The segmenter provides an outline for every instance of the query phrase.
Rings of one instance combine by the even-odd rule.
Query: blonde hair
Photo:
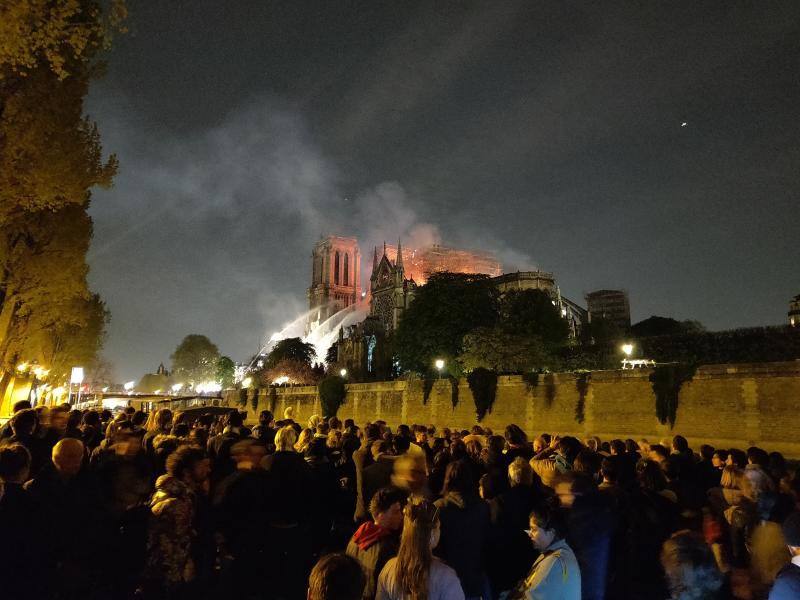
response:
[[[431,537],[432,533],[438,524],[438,509],[431,503],[423,500],[415,502],[409,502],[404,509],[404,523],[396,563],[396,578],[402,592],[409,596],[411,600],[428,600],[430,566],[432,560]]]
[[[508,467],[508,475],[510,483],[512,487],[519,485],[531,486],[533,483],[533,477],[534,473],[532,468],[528,461],[521,457],[516,457]]]
[[[301,433],[294,446],[294,448],[297,452],[301,453],[305,452],[306,449],[314,435],[314,433],[311,429],[307,428],[301,431]]]
[[[297,439],[297,435],[293,427],[289,426],[284,426],[276,432],[275,439],[276,451],[294,451],[294,446]]]

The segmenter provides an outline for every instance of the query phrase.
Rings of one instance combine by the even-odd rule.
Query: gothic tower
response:
[[[317,242],[312,253],[312,281],[308,291],[309,308],[310,312],[307,330],[326,320],[335,313],[357,303],[361,298],[360,273],[360,252],[357,239],[348,237],[329,236]]]

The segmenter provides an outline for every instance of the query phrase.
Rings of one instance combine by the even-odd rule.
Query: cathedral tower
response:
[[[312,282],[308,290],[309,308],[309,328],[324,321],[337,312],[360,301],[361,297],[360,276],[360,252],[357,239],[348,237],[329,236],[317,242],[312,253]]]

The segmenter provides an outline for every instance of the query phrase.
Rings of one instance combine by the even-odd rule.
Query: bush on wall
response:
[[[591,375],[590,371],[575,371],[575,383],[578,394],[578,399],[575,410],[575,419],[577,423],[582,424],[585,420],[585,399],[588,392]]]
[[[475,402],[477,418],[479,423],[491,409],[495,400],[497,387],[497,374],[493,371],[482,368],[476,368],[467,375],[467,380]]]
[[[669,422],[670,428],[674,427],[677,415],[680,389],[686,381],[691,381],[697,370],[697,364],[670,363],[656,366],[649,377],[655,397],[656,416],[661,424]]]
[[[320,402],[324,418],[336,416],[339,408],[344,402],[346,394],[345,381],[343,378],[337,375],[331,375],[324,378],[320,383],[318,387]]]

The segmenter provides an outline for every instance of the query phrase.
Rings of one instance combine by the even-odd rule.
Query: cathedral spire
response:
[[[402,270],[403,268],[402,250],[400,238],[398,240],[397,250],[397,254],[395,264],[397,268]]]
[[[374,273],[377,267],[378,263],[377,246],[374,246],[373,252],[373,256],[372,271]]]
[[[386,256],[386,243],[384,239],[383,246],[383,256]]]

